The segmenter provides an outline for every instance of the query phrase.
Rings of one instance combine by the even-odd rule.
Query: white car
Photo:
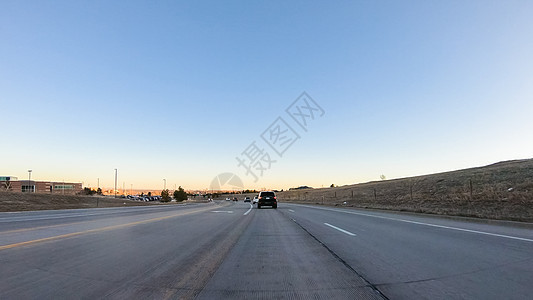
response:
[[[252,201],[253,205],[254,204],[258,203],[258,198],[259,197],[255,196]]]

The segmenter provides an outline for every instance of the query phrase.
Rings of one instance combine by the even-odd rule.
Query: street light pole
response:
[[[166,179],[163,179],[164,183],[164,190],[166,190]]]
[[[115,167],[114,171],[115,169],[115,179],[114,192],[114,196],[116,199],[117,193],[117,173],[118,171]]]
[[[28,184],[28,188],[30,188],[31,174],[32,170],[28,170],[29,176]],[[28,191],[31,192],[31,189]]]

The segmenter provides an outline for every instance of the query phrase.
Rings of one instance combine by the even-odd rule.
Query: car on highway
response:
[[[277,207],[277,199],[275,193],[272,191],[263,191],[259,193],[257,207],[259,209],[263,206],[272,206],[272,208],[276,209]]]
[[[225,200],[228,201],[230,201],[230,198],[226,198]]]
[[[258,196],[254,196],[253,201],[252,199],[252,204],[257,204],[258,202]]]
[[[250,197],[245,197],[244,200],[244,202],[251,202],[251,201]]]
[[[238,200],[236,196],[235,198],[234,196],[233,201],[237,202]]]

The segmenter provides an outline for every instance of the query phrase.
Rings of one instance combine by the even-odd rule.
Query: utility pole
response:
[[[30,184],[31,180],[31,174],[32,170],[28,170],[29,175],[28,186],[29,192],[31,192],[31,188],[30,188],[31,186],[31,182]]]
[[[115,178],[114,193],[114,194],[115,199],[117,195],[117,175],[118,171],[115,167],[114,171],[115,169]]]
[[[133,184],[130,184],[130,195],[133,195],[132,190]]]
[[[166,179],[163,179],[164,183],[164,190],[166,190]]]

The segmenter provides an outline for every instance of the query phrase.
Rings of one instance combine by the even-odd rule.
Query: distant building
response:
[[[73,194],[78,192],[82,190],[82,183],[58,182],[45,181],[23,180],[18,180],[18,178],[13,176],[0,176],[0,191],[24,192],[45,193],[58,193]]]

